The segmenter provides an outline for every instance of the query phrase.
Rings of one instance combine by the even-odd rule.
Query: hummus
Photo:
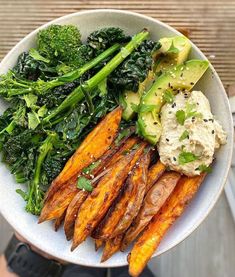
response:
[[[161,111],[161,115],[162,133],[159,141],[158,148],[161,162],[167,166],[172,170],[178,171],[189,176],[199,175],[201,173],[202,169],[208,167],[212,162],[215,149],[221,145],[226,143],[226,135],[219,122],[215,120],[211,112],[209,101],[201,91],[193,91],[190,93],[185,93],[181,92],[176,95],[173,103],[164,105]]]

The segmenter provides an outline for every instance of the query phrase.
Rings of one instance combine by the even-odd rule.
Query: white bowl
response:
[[[212,65],[195,88],[202,90],[209,99],[213,112],[221,123],[228,134],[227,144],[223,146],[216,154],[216,161],[213,167],[213,173],[209,174],[196,196],[190,204],[187,209],[177,222],[174,224],[161,243],[155,255],[159,255],[172,248],[183,240],[195,230],[204,220],[215,204],[224,186],[230,165],[232,153],[233,137],[233,133],[232,120],[228,100],[222,84]],[[66,241],[62,228],[56,234],[52,227],[52,223],[48,222],[38,225],[36,217],[29,214],[24,210],[25,203],[18,194],[15,193],[16,188],[23,187],[15,182],[13,177],[9,172],[5,165],[0,163],[0,210],[3,215],[16,231],[37,247],[46,252],[56,257],[69,262],[87,266],[104,267],[113,267],[125,265],[128,252],[115,254],[113,257],[104,263],[100,263],[101,251],[95,252],[93,242],[89,239],[73,252],[70,251],[70,242]],[[175,29],[159,21],[146,16],[131,12],[106,9],[108,10],[95,10],[70,14],[50,22],[29,34],[12,49],[3,60],[0,65],[0,74],[4,73],[14,66],[20,53],[27,50],[35,45],[35,38],[39,29],[47,27],[50,24],[74,24],[78,26],[81,31],[84,40],[89,33],[99,28],[110,26],[118,26],[130,34],[138,33],[144,27],[148,28],[151,33],[151,38],[157,40],[162,37],[169,36],[173,36],[179,34]],[[205,60],[206,58],[196,46],[192,43],[192,49],[191,58],[196,58]],[[4,105],[1,101],[0,106],[1,113],[4,109]]]

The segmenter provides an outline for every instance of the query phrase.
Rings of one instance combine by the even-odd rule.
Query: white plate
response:
[[[232,138],[233,132],[231,115],[227,97],[222,84],[217,74],[212,67],[206,73],[197,85],[197,89],[202,90],[210,100],[213,112],[222,124],[228,135],[228,140],[226,145],[222,147],[216,154],[216,161],[213,167],[213,173],[208,176],[196,196],[180,219],[174,224],[161,243],[155,256],[160,254],[170,249],[179,243],[195,230],[206,217],[216,202],[224,186],[230,165],[232,153]],[[37,218],[25,212],[24,208],[25,204],[19,195],[15,193],[15,189],[21,187],[20,185],[15,183],[14,178],[3,164],[0,164],[0,211],[13,228],[30,242],[42,250],[56,257],[70,262],[88,266],[105,267],[113,267],[125,265],[128,252],[115,254],[111,259],[104,263],[100,263],[101,252],[95,252],[93,243],[89,239],[73,252],[70,252],[70,242],[67,242],[62,229],[56,233],[53,230],[51,223],[37,224]],[[65,24],[74,24],[78,26],[82,34],[84,40],[89,33],[99,28],[110,26],[118,26],[124,29],[127,33],[132,34],[139,32],[142,28],[146,27],[150,30],[152,39],[157,40],[162,37],[167,36],[171,36],[179,34],[175,29],[161,22],[145,16],[131,12],[115,10],[94,10],[67,15],[55,20],[41,27],[44,28],[50,24],[54,23]],[[21,52],[26,51],[31,47],[34,46],[37,29],[27,36],[13,48],[0,64],[0,73],[4,73],[15,64],[18,56]],[[193,43],[192,48],[191,58],[207,59]],[[0,110],[3,111],[5,105],[0,102]]]

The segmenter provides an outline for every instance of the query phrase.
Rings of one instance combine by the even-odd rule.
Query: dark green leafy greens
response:
[[[160,48],[160,44],[157,43],[150,40],[145,40],[147,41],[142,42],[140,46],[126,59],[123,62],[109,77],[108,80],[112,86],[115,86],[122,90],[131,90],[136,92],[138,90],[139,84],[145,80],[147,76],[153,65],[154,60],[153,59],[153,52]]]

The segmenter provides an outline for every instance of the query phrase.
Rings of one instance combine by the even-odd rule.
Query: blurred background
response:
[[[166,0],[162,1],[154,0],[109,0],[103,1],[93,0],[0,0],[0,60],[19,41],[30,32],[41,25],[51,20],[66,14],[83,10],[107,8],[124,9],[147,15],[160,20],[188,35],[193,42],[202,50],[217,70],[229,96],[235,96],[235,0]],[[167,253],[158,258],[153,259],[150,263],[150,267],[158,277],[235,277],[235,223],[224,192],[215,207],[203,224],[187,239],[182,243]],[[0,253],[2,253],[12,233],[12,229],[0,215]]]

